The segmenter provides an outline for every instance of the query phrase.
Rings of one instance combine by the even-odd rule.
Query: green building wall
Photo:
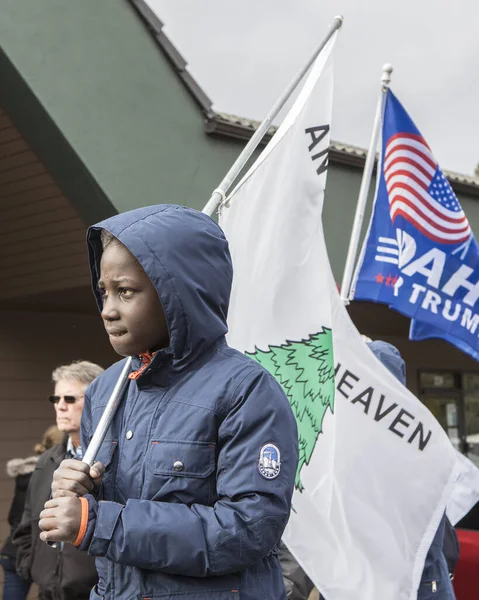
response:
[[[201,209],[242,147],[237,142],[224,140],[220,143],[204,135],[203,115],[134,10],[126,0],[0,0],[0,41],[1,47],[119,212],[135,206],[163,202],[184,203]]]
[[[118,212],[149,204],[168,202],[185,204],[201,210],[240,151],[244,142],[209,136],[204,131],[203,113],[128,0],[0,0],[0,39],[3,51]],[[334,163],[330,164],[324,210],[325,235],[333,271],[337,280],[341,279],[361,177],[361,169]],[[475,232],[479,235],[479,197],[459,195],[460,199]],[[85,203],[98,201],[84,196]],[[364,233],[369,215],[368,211],[363,228]]]

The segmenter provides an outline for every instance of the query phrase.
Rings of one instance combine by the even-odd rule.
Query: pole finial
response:
[[[393,67],[391,64],[387,63],[383,65],[383,71],[381,79],[382,84],[386,87],[388,87],[391,81],[391,75],[393,71]]]
[[[340,22],[340,26],[342,25],[344,21],[344,17],[341,15],[336,15],[334,19],[334,20],[338,20]]]

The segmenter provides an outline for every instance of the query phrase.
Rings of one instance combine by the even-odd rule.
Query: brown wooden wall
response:
[[[5,474],[5,462],[11,458],[31,456],[33,445],[39,441],[45,429],[55,422],[54,409],[47,399],[52,390],[51,373],[55,367],[79,359],[90,360],[106,367],[119,358],[111,349],[99,316],[6,311],[0,311],[0,546],[8,532],[7,515],[12,497],[13,483]]]
[[[86,227],[75,210],[37,157],[30,148],[0,106],[0,272],[3,281],[8,278],[9,286],[2,285],[0,289],[0,300],[51,291],[89,285],[89,274],[85,242]]]

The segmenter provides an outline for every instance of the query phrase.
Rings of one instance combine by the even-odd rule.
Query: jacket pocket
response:
[[[206,478],[213,473],[215,468],[216,448],[216,444],[207,442],[160,440],[152,442],[148,462],[150,470],[156,475],[190,478]]]
[[[216,453],[216,444],[207,442],[166,440],[151,441],[147,457],[147,468],[149,473],[146,479],[142,497],[159,501],[178,502],[190,505],[194,503],[209,505],[216,499],[216,480],[215,475]]]

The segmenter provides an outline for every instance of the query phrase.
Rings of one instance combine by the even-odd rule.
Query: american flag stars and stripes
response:
[[[391,219],[393,223],[397,217],[401,216],[422,233],[430,239],[441,244],[456,244],[464,242],[471,236],[471,230],[467,219],[449,183],[436,162],[426,142],[421,136],[414,133],[399,132],[392,135],[386,144],[383,163],[384,176],[388,193]]]

